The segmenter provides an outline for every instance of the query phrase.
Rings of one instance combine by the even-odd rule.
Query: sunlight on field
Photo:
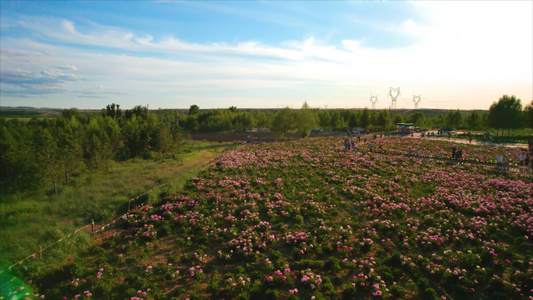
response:
[[[170,298],[256,298],[325,299],[341,297],[380,298],[420,298],[475,299],[492,297],[519,298],[531,296],[533,272],[531,250],[533,237],[531,179],[514,167],[502,172],[491,163],[495,148],[473,145],[461,145],[469,159],[449,160],[450,144],[445,142],[410,139],[384,138],[358,143],[355,151],[344,151],[341,138],[313,138],[265,144],[250,144],[217,160],[210,168],[188,183],[183,190],[168,195],[159,203],[142,206],[128,214],[128,218],[97,234],[94,246],[71,261],[61,263],[61,268],[32,277],[32,290],[51,298],[74,297],[88,291],[95,297],[121,299],[125,297]],[[406,147],[424,148],[422,156],[407,156]],[[516,156],[520,149],[505,149],[510,158]],[[368,151],[371,142],[375,151]]]

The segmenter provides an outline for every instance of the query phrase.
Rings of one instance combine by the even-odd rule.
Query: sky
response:
[[[140,105],[156,108],[188,108],[195,104],[202,108],[300,108],[304,102],[315,108],[372,108],[371,96],[377,96],[376,109],[390,108],[396,97],[396,108],[414,108],[413,96],[420,95],[419,108],[452,109],[487,109],[504,94],[517,96],[524,106],[533,100],[533,1],[184,1],[17,1],[1,0],[0,5],[0,105],[60,108],[101,109],[114,102],[125,109]]]

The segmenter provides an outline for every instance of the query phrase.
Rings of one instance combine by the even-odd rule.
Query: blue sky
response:
[[[150,108],[187,108],[194,103],[204,108],[253,108],[300,107],[306,100],[311,107],[346,108],[371,107],[370,95],[378,96],[377,108],[388,108],[391,104],[388,89],[400,87],[397,108],[414,108],[413,95],[421,95],[420,108],[469,109],[486,109],[503,94],[516,95],[525,104],[533,100],[533,1],[521,1],[274,1],[2,1],[0,5],[1,12],[0,61],[0,105],[5,106],[25,106],[61,108],[100,109],[111,103],[118,103],[124,108],[148,104]]]

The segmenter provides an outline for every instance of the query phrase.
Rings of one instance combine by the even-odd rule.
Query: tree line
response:
[[[83,113],[75,109],[65,109],[59,118],[34,118],[28,121],[0,118],[0,187],[5,191],[19,190],[46,185],[56,193],[59,185],[69,185],[72,175],[81,170],[107,171],[111,161],[124,160],[137,157],[151,158],[156,153],[171,153],[178,151],[190,133],[205,132],[242,131],[253,128],[269,130],[280,137],[295,130],[302,137],[308,136],[311,130],[320,128],[326,131],[345,131],[362,128],[370,132],[394,131],[396,123],[413,123],[419,127],[448,127],[472,130],[496,129],[502,131],[527,127],[533,128],[533,101],[523,108],[520,100],[513,96],[504,95],[485,112],[456,110],[436,112],[432,114],[417,111],[407,114],[386,110],[364,110],[333,109],[323,110],[312,108],[306,103],[299,109],[284,108],[279,110],[239,110],[235,108],[202,110],[196,105],[192,105],[186,113],[168,109],[150,112],[145,106],[137,106],[130,110],[122,110],[118,104],[110,104],[99,113]]]
[[[272,118],[270,130],[281,136],[292,130],[297,130],[301,137],[308,135],[311,128],[318,128],[336,131],[351,131],[357,128],[362,128],[369,132],[389,131],[394,130],[396,123],[412,123],[418,127],[433,127],[437,128],[444,127],[471,130],[475,131],[492,129],[501,130],[503,135],[504,130],[524,128],[533,128],[533,101],[523,108],[520,100],[513,96],[503,95],[499,100],[491,105],[488,111],[483,112],[474,110],[467,112],[458,109],[430,114],[418,110],[408,114],[398,113],[398,111],[380,110],[370,110],[366,108],[362,110],[326,110],[312,109],[305,103],[300,110],[293,110],[289,108],[285,108],[277,112]]]
[[[64,110],[59,118],[39,118],[35,117],[28,121],[22,121],[16,118],[8,120],[4,118],[0,118],[0,187],[7,192],[47,186],[56,193],[60,184],[69,185],[72,175],[81,170],[107,171],[111,161],[128,159],[136,157],[150,157],[154,152],[167,153],[178,150],[185,139],[184,133],[178,124],[178,113],[166,110],[152,115],[146,107],[138,106],[131,110],[122,111],[119,105],[111,104],[99,114],[83,114],[75,109]]]

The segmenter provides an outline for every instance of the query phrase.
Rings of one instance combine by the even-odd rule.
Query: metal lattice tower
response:
[[[389,97],[390,95],[392,101],[391,108],[392,109],[396,109],[396,103],[397,99],[400,94],[400,87],[396,88],[394,88],[390,87],[389,93]]]
[[[415,109],[418,109],[418,105],[421,101],[421,95],[413,95],[413,101],[415,104]]]
[[[372,109],[375,109],[375,103],[376,103],[378,99],[377,100],[377,96],[375,96],[371,95],[370,100],[372,103]]]

